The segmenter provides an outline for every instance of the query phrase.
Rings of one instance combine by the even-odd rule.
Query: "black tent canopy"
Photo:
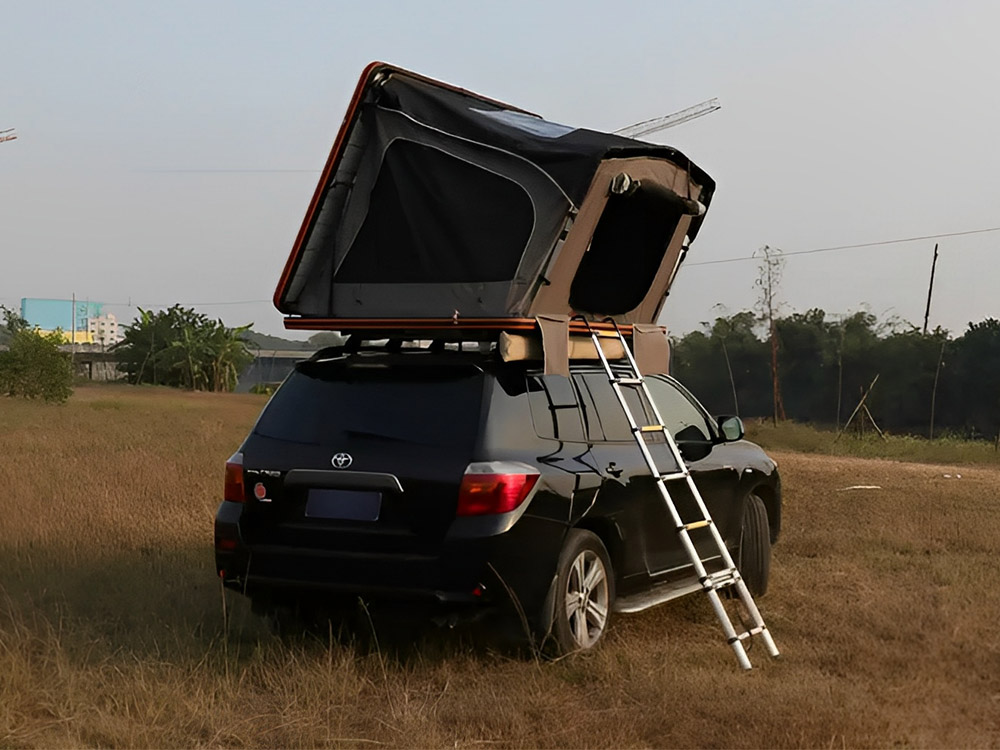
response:
[[[377,62],[365,69],[277,289],[274,302],[280,311],[321,328],[348,319],[508,319],[580,312],[594,318],[609,315],[624,323],[654,321],[682,256],[682,247],[695,238],[715,186],[711,178],[675,149],[553,123],[519,109]]]

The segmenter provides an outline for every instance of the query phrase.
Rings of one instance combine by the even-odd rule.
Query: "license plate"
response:
[[[311,518],[365,521],[376,521],[379,516],[381,504],[381,493],[377,492],[330,489],[311,489],[308,493],[305,511],[305,516]]]

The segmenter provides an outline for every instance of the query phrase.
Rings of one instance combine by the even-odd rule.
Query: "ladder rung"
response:
[[[762,633],[766,630],[766,626],[758,626],[738,634],[733,638],[727,639],[730,645],[735,642],[745,640],[753,636]]]
[[[678,532],[682,529],[687,531],[696,530],[696,529],[708,527],[712,522],[709,518],[704,520],[698,521],[686,524],[678,528]]]
[[[623,377],[621,378],[616,378],[614,382],[619,385],[632,386],[639,386],[644,382],[642,378],[631,378]]]
[[[598,337],[613,338],[620,339],[621,337],[617,331],[608,331],[597,329],[592,329],[592,333]]]
[[[730,568],[707,575],[699,580],[705,591],[719,590],[735,584],[741,579],[738,571],[734,568]]]
[[[636,431],[640,433],[647,433],[662,432],[665,430],[665,426],[661,425],[644,425],[636,428]]]
[[[687,472],[677,472],[675,473],[664,474],[660,475],[660,480],[665,481],[673,481],[686,478],[688,476]]]

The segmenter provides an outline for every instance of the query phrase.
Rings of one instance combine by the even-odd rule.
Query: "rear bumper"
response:
[[[298,595],[320,594],[362,596],[373,600],[420,601],[450,605],[507,605],[515,596],[523,612],[540,612],[553,574],[566,530],[562,525],[525,515],[503,533],[477,538],[446,538],[427,550],[387,549],[383,542],[376,549],[345,549],[334,536],[324,548],[248,543],[241,532],[240,521],[244,506],[240,503],[222,502],[215,521],[215,544],[216,570],[227,586],[252,596],[262,592]]]

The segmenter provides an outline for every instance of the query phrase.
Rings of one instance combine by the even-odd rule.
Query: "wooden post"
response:
[[[836,443],[850,424],[853,419],[864,406],[866,400],[870,394],[879,377],[879,374],[876,375],[849,418],[837,435],[834,442]]]
[[[944,351],[946,342],[942,341],[940,352],[935,374],[931,398],[929,434],[929,439],[933,441],[934,433],[934,426],[936,403],[936,392],[938,384],[940,370],[942,365]]]

